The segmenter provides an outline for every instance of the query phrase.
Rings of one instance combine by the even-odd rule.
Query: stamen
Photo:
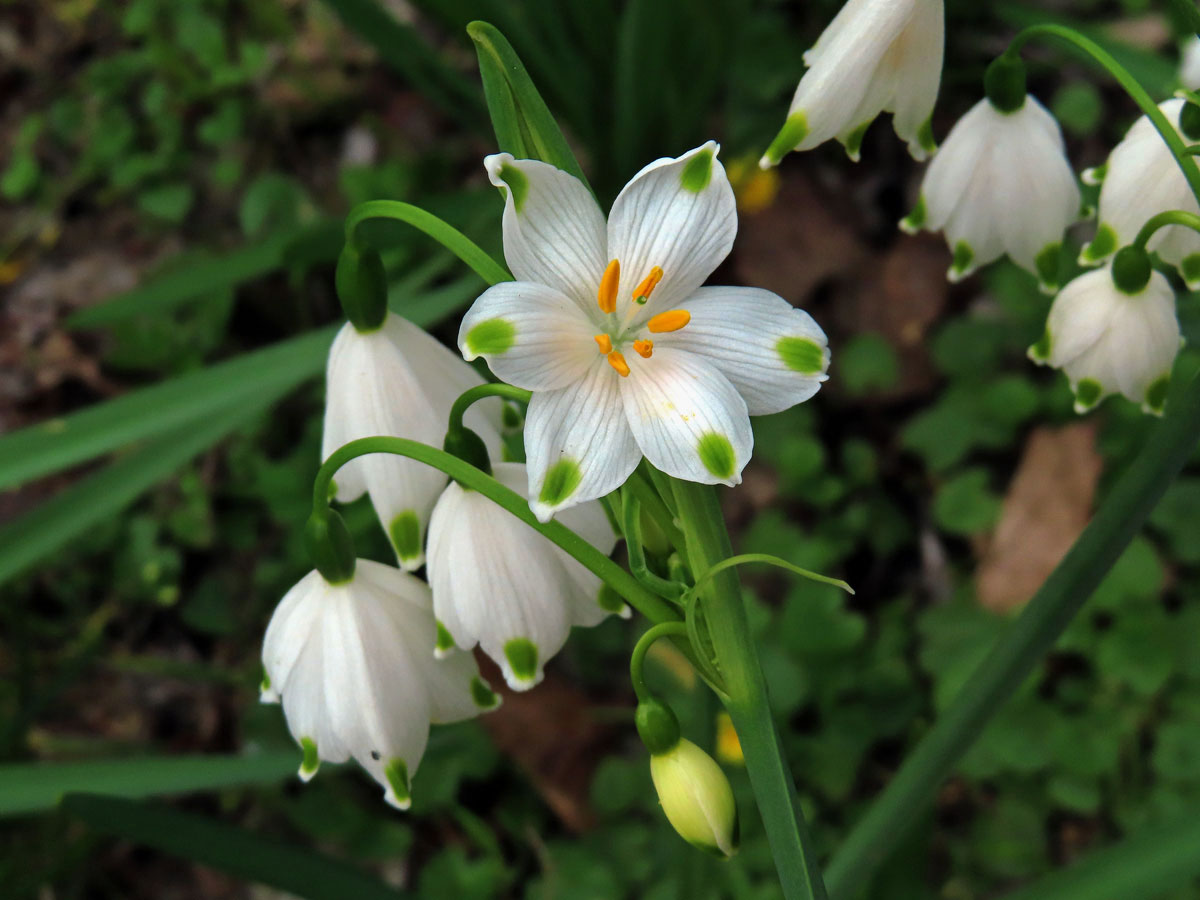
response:
[[[614,351],[607,354],[607,360],[612,367],[623,377],[628,377],[630,373],[630,368],[622,353],[618,351]]]
[[[599,307],[606,315],[615,312],[620,275],[620,265],[618,259],[613,259],[608,264],[602,276],[597,297]]]
[[[643,358],[650,358],[653,352],[653,342],[647,339],[633,341],[633,348]]]
[[[598,346],[601,353],[606,355],[612,352],[612,341],[610,336],[606,334],[600,334],[593,337]]]
[[[634,301],[640,305],[645,303],[649,298],[656,287],[663,277],[663,269],[658,266],[654,266],[644,280],[638,285],[633,294]]]
[[[664,312],[653,316],[647,323],[648,330],[653,333],[673,332],[681,329],[689,323],[691,317],[689,311],[677,309]]]

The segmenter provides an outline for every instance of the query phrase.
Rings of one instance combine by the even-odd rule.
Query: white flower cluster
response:
[[[1057,292],[1063,234],[1081,215],[1081,194],[1057,121],[1037,100],[1026,94],[1020,59],[1006,55],[994,62],[985,81],[988,95],[956,123],[925,173],[917,204],[900,225],[906,231],[943,231],[953,254],[948,276],[954,282],[1004,255],[1035,275],[1046,293]],[[761,161],[763,167],[777,164],[788,151],[809,149],[836,137],[857,160],[864,131],[881,111],[894,111],[894,128],[918,160],[935,151],[929,120],[939,88],[944,38],[943,0],[849,0],[804,58],[808,67],[796,91],[787,120]],[[1075,278],[1054,300],[1044,337],[1029,350],[1032,360],[1065,370],[1081,413],[1111,393],[1121,393],[1150,413],[1162,413],[1169,377],[1180,343],[1173,291],[1160,273],[1119,286],[1111,267]],[[1103,265],[1134,240],[1147,220],[1166,209],[1200,213],[1200,207],[1175,159],[1152,122],[1143,115],[1114,150],[1105,166],[1083,173],[1089,185],[1102,181],[1096,235],[1079,257],[1081,266]],[[1146,246],[1163,263],[1176,267],[1189,289],[1200,289],[1200,234],[1181,224],[1157,229]],[[1188,43],[1180,76],[1185,88],[1200,88],[1200,40]],[[1200,137],[1179,124],[1186,100],[1173,98],[1159,108],[1190,144]],[[1193,131],[1200,132],[1200,108],[1194,107]]]
[[[503,220],[505,259],[518,280],[497,284],[479,298],[463,320],[458,344],[467,360],[482,356],[504,381],[532,391],[523,434],[528,463],[493,462],[493,477],[524,497],[542,522],[553,516],[607,556],[618,540],[599,499],[620,487],[644,457],[668,475],[706,483],[736,484],[752,450],[749,416],[780,411],[811,397],[825,380],[830,358],[825,335],[809,315],[766,290],[700,286],[730,251],[737,225],[733,191],[711,141],[675,159],[662,159],[642,169],[619,195],[607,220],[584,183],[551,165],[501,154],[486,158],[487,173],[506,198]],[[391,804],[404,807],[432,723],[455,721],[496,706],[500,700],[480,676],[471,652],[476,645],[499,666],[510,689],[534,687],[573,626],[590,626],[628,609],[588,570],[526,523],[432,468],[404,457],[378,453],[357,457],[338,470],[335,499],[349,503],[366,492],[391,541],[400,569],[361,559],[341,581],[314,570],[285,596],[271,620],[264,646],[264,701],[281,701],[291,732],[305,751],[301,777],[311,777],[320,761],[356,760],[382,785]],[[359,438],[385,434],[440,446],[455,398],[484,381],[471,367],[413,324],[390,311],[376,328],[343,327],[329,354],[323,454]],[[464,420],[493,458],[501,457],[501,401],[492,398],[473,405]],[[425,565],[428,585],[409,573]]]

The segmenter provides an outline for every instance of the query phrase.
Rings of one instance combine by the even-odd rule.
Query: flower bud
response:
[[[346,316],[359,333],[372,332],[380,328],[387,315],[387,293],[386,276],[381,258],[378,252],[372,249],[361,249],[348,242],[340,254],[335,273],[335,284],[339,300]]]
[[[320,512],[314,511],[306,523],[304,534],[306,548],[314,567],[328,584],[340,584],[350,581],[355,572],[356,560],[352,539],[342,517],[332,510],[326,509]]]
[[[652,755],[650,761],[651,775],[666,817],[680,836],[696,847],[723,858],[730,858],[737,850],[739,838],[739,825],[736,805],[731,787],[723,771],[710,756],[695,744],[681,738],[670,750]]]
[[[487,448],[483,440],[477,433],[466,427],[460,427],[448,431],[443,442],[443,449],[447,452],[489,474],[493,473]]]

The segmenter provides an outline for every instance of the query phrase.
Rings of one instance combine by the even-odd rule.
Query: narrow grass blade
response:
[[[295,774],[299,761],[298,750],[279,750],[259,754],[227,755],[151,756],[72,762],[37,762],[0,765],[0,818],[38,813],[54,808],[66,794],[81,791],[132,798],[185,793],[251,785],[275,783]]]
[[[91,794],[71,794],[61,803],[65,813],[86,823],[93,829],[209,866],[232,876],[265,885],[308,900],[401,900],[404,896],[358,868],[302,847],[268,839],[250,831],[165,806]]]

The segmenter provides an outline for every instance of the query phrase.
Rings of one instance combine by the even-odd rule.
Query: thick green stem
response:
[[[1134,101],[1153,124],[1174,156],[1194,195],[1200,200],[1200,169],[1193,158],[1188,154],[1186,145],[1176,130],[1142,86],[1110,54],[1097,44],[1069,27],[1051,24],[1041,24],[1028,27],[1017,34],[1010,43],[1005,55],[1016,56],[1029,40],[1040,37],[1050,37],[1066,43],[1074,49],[1080,51],[1104,67]]]
[[[839,900],[852,898],[930,804],[939,785],[949,776],[990,718],[1032,672],[1130,542],[1200,441],[1200,380],[1194,378],[1180,392],[1132,465],[1125,471],[1076,543],[980,665],[836,853],[827,872],[831,893]]]
[[[359,239],[355,231],[360,223],[369,219],[389,219],[402,222],[418,229],[440,243],[456,255],[490,285],[512,280],[511,274],[480,247],[455,228],[436,216],[414,205],[398,201],[382,200],[371,200],[355,206],[346,218],[345,227],[346,243],[356,245]]]
[[[784,760],[768,701],[766,686],[749,626],[738,580],[732,569],[725,569],[713,577],[702,593],[703,611],[725,689],[725,704],[737,732],[786,900],[826,900],[826,892],[792,779]],[[694,572],[706,572],[733,554],[714,487],[676,480],[672,484],[679,521],[684,533],[690,566]]]
[[[1190,228],[1195,231],[1200,232],[1200,215],[1182,210],[1168,210],[1152,216],[1143,226],[1133,242],[1133,246],[1144,249],[1154,233],[1160,228],[1171,225],[1178,225]]]
[[[675,608],[646,589],[624,569],[578,535],[557,521],[542,523],[537,520],[524,498],[477,468],[442,450],[414,441],[396,437],[378,436],[354,440],[336,450],[321,466],[314,481],[313,508],[318,512],[328,508],[331,481],[339,468],[359,456],[375,453],[389,453],[413,459],[442,471],[464,486],[480,493],[546,537],[603,580],[632,606],[654,622],[678,621],[682,617]]]

